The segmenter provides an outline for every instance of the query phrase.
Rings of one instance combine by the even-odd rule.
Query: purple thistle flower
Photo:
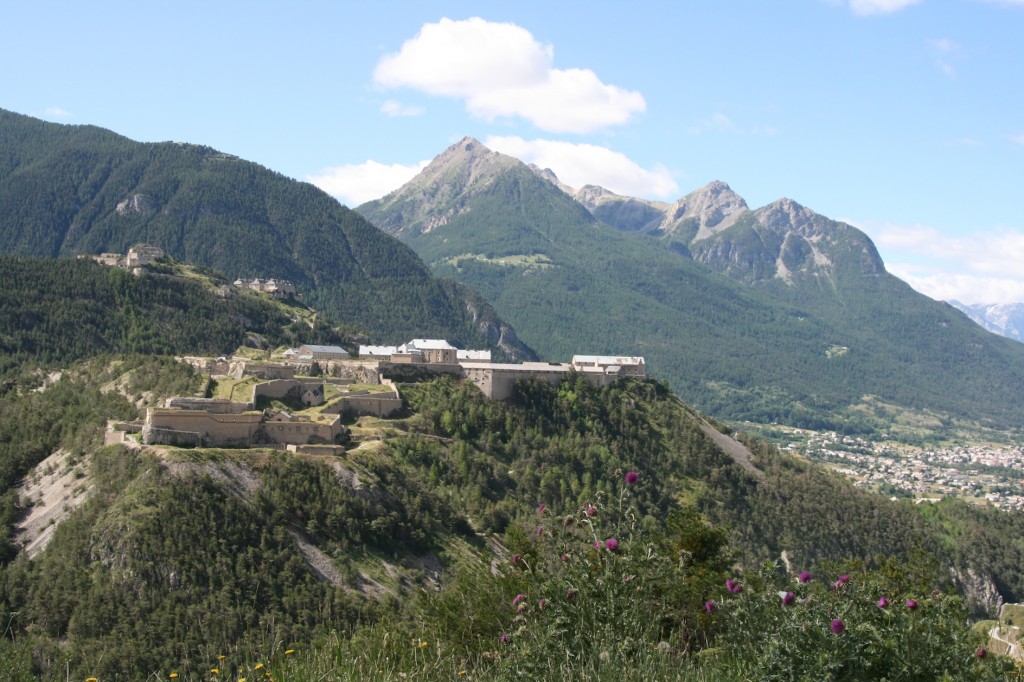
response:
[[[878,600],[877,605],[879,608],[884,609],[889,606],[890,602],[887,598],[883,596]]]
[[[838,635],[842,633],[845,629],[845,625],[842,620],[837,618],[831,622],[831,629],[832,633]]]
[[[633,471],[629,471],[625,476],[625,482],[630,486],[634,485],[638,482],[639,476],[638,472]]]
[[[707,600],[705,603],[705,609],[708,614],[711,614],[717,607],[716,603],[712,600]]]
[[[812,574],[805,570],[800,573],[797,580],[801,583],[805,583],[809,582],[812,578]]]
[[[610,538],[605,541],[604,545],[607,550],[613,552],[617,551],[619,543],[616,538]]]
[[[599,551],[603,547],[603,543],[599,540],[595,540],[593,547],[594,549]]]
[[[912,598],[906,600],[905,605],[907,609],[912,610],[916,609],[918,606],[918,602]]]
[[[568,561],[569,559],[568,555],[563,553],[560,557],[560,560],[564,562]]]
[[[737,581],[730,579],[726,579],[726,587],[729,592],[735,594],[742,592],[743,588],[741,584]]]
[[[515,607],[526,599],[526,595],[521,593],[515,596],[512,602],[512,606]]]
[[[509,638],[507,634],[506,633],[502,633],[499,638],[499,642],[503,644],[507,644],[509,642]]]
[[[576,595],[576,591],[572,589],[568,589],[566,593],[566,597],[565,595],[566,600],[573,600]]]
[[[542,503],[537,507],[537,511],[539,515],[544,513],[546,509],[546,505]]]
[[[547,601],[546,599],[542,598],[538,600],[538,608],[542,608],[546,605]]]
[[[796,597],[794,593],[790,592],[786,592],[784,596],[782,597],[781,601],[784,606],[789,606],[795,601]]]
[[[511,560],[512,564],[516,564],[520,563],[521,559],[521,555],[517,553],[512,555]]]
[[[849,575],[842,575],[833,585],[833,589],[838,590],[845,586],[850,579]]]
[[[987,654],[987,651],[985,647],[979,647],[976,651],[976,656],[981,659],[981,658],[985,658]]]
[[[586,512],[587,516],[588,516],[592,517],[596,515],[597,511],[595,507],[588,505]]]
[[[542,527],[538,527],[536,530],[536,534],[537,538],[542,536],[544,532]]]

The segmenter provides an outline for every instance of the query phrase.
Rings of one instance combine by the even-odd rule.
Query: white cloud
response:
[[[386,100],[381,107],[381,111],[391,117],[409,117],[422,115],[425,111],[424,108],[416,106],[406,106],[394,100]]]
[[[371,200],[379,198],[400,187],[421,171],[429,162],[424,160],[417,165],[384,164],[371,160],[361,164],[349,164],[325,168],[317,174],[307,175],[306,180],[334,196],[347,205],[354,207]]]
[[[65,119],[73,116],[73,114],[57,106],[54,106],[44,109],[44,116],[51,118]]]
[[[922,2],[924,0],[850,0],[849,5],[854,14],[864,16],[895,13],[905,8]]]
[[[477,17],[460,21],[443,18],[437,23],[425,24],[413,39],[406,40],[399,52],[382,57],[374,72],[374,82],[385,88],[409,87],[429,94],[463,99],[470,114],[489,121],[505,117],[522,117],[544,131],[583,134],[624,123],[647,108],[641,93],[605,84],[589,69],[553,69],[553,47],[539,43],[528,31],[512,23],[495,23]]]
[[[933,62],[946,76],[952,79],[956,79],[957,73],[953,64],[953,60],[962,59],[964,55],[964,51],[959,44],[952,40],[947,38],[941,38],[927,41],[928,48]]]
[[[586,184],[598,185],[614,192],[626,195],[650,198],[677,198],[679,187],[667,169],[659,164],[647,170],[623,154],[601,146],[540,139],[528,140],[515,136],[490,136],[483,144],[496,151],[553,171],[562,182],[577,189]]]
[[[917,291],[936,300],[949,301],[955,300],[967,304],[977,304],[1013,303],[1024,301],[1024,281],[1007,278],[987,278],[963,274],[939,273],[920,273],[916,267],[899,264],[887,267],[890,272],[906,282]]]
[[[958,236],[945,235],[933,228],[920,225],[899,225],[888,223],[868,222],[857,226],[869,234],[887,262],[887,269],[926,295],[943,300],[955,299],[965,303],[1003,303],[1024,301],[1024,273],[1019,266],[1024,260],[1024,231],[1009,229],[976,232]]]

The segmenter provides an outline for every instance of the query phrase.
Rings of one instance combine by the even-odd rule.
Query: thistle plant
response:
[[[508,602],[507,627],[501,638],[504,668],[510,673],[535,677],[562,672],[579,674],[582,668],[594,665],[615,670],[641,660],[660,661],[687,649],[686,633],[698,630],[698,622],[706,618],[701,594],[687,595],[679,590],[698,574],[692,553],[647,533],[632,502],[632,486],[643,485],[640,474],[630,471],[621,476],[616,495],[599,493],[593,500],[564,514],[556,514],[543,505],[537,508],[538,522],[529,547],[515,553],[501,569],[509,577],[519,577],[519,592]]]
[[[907,592],[906,568],[891,561],[877,571],[852,570],[833,579],[814,579],[806,572],[797,577],[783,576],[775,564],[765,563],[757,573],[748,576],[742,594],[724,584],[714,616],[723,629],[718,642],[730,664],[743,667],[758,680],[1003,680],[1009,662],[986,655],[978,635],[967,627],[967,613],[959,597],[916,584],[918,591]]]

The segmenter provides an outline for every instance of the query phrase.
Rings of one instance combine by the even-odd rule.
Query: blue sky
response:
[[[830,217],[859,226],[875,240],[889,270],[931,297],[982,303],[1024,299],[1024,0],[760,0],[668,2],[333,2],[0,2],[0,107],[60,123],[100,125],[139,141],[175,140],[206,144],[302,180],[312,180],[352,207],[396,188],[428,160],[467,134],[496,149],[551,168],[569,185],[600,184],[620,193],[671,201],[714,179],[725,180],[755,208],[785,195]]]

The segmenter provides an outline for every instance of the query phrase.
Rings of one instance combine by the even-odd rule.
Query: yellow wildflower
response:
[[[220,655],[217,657],[219,661],[221,661],[225,660],[226,656],[224,655]]]
[[[295,653],[295,650],[293,649],[289,649],[284,652],[286,656],[287,655],[291,655]]]
[[[215,675],[219,675],[220,671],[218,668],[214,667],[215,668],[211,668],[210,672]]]
[[[95,677],[89,677],[85,679],[85,682],[97,682],[97,678]]]
[[[263,663],[257,663],[254,667],[255,670],[259,670],[265,667]]]
[[[467,671],[465,670],[459,670],[457,673],[458,676],[465,676],[467,673]]]
[[[425,648],[428,646],[428,642],[424,641],[420,641],[419,643],[419,647],[421,648]]]

